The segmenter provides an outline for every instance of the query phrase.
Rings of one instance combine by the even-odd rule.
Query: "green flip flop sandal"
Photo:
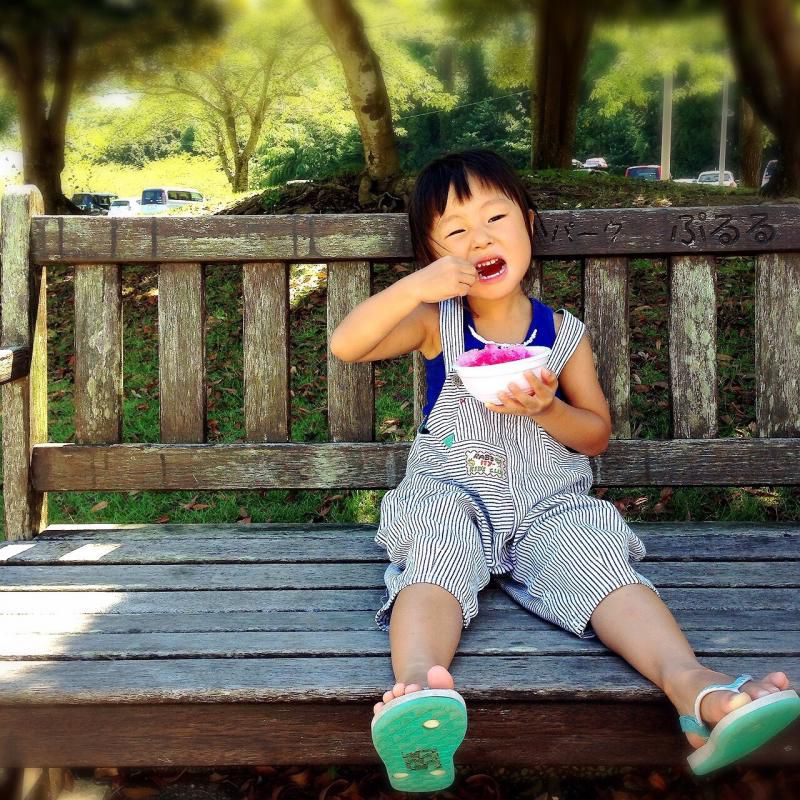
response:
[[[391,700],[372,720],[372,741],[386,767],[392,788],[407,792],[432,792],[448,788],[455,780],[454,755],[466,735],[467,725],[466,705],[461,695],[451,689],[425,689]]]
[[[707,694],[718,691],[740,692],[743,684],[752,679],[751,675],[741,675],[729,684],[713,684],[702,690],[695,699],[694,716],[682,715],[679,719],[683,732],[696,734],[707,739],[706,743],[694,751],[687,759],[692,771],[697,775],[705,775],[731,764],[761,747],[800,716],[800,698],[795,690],[786,690],[763,696],[729,713],[710,730],[702,721],[700,715],[700,703]]]

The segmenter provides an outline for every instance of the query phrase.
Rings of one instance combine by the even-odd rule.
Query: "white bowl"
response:
[[[551,351],[549,347],[529,346],[525,348],[531,353],[530,357],[498,364],[492,364],[481,366],[461,366],[455,363],[455,370],[461,379],[466,390],[479,401],[502,405],[498,397],[498,392],[506,391],[510,384],[515,384],[525,391],[530,393],[530,385],[523,373],[531,371],[540,378],[542,369],[546,366]]]

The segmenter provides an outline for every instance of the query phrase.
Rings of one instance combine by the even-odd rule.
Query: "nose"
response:
[[[488,227],[485,225],[479,225],[474,228],[473,243],[474,246],[479,247],[488,245],[492,241],[492,237]]]

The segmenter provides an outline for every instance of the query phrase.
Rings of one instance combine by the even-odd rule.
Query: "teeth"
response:
[[[484,262],[480,262],[475,266],[479,267],[483,267],[492,266],[502,260],[498,258],[494,258]]]

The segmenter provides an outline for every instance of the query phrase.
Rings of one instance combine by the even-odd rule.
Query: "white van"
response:
[[[204,197],[198,190],[184,187],[157,187],[143,189],[141,196],[141,213],[145,214],[152,213],[158,213],[169,209],[190,206],[196,206],[204,202]]]

